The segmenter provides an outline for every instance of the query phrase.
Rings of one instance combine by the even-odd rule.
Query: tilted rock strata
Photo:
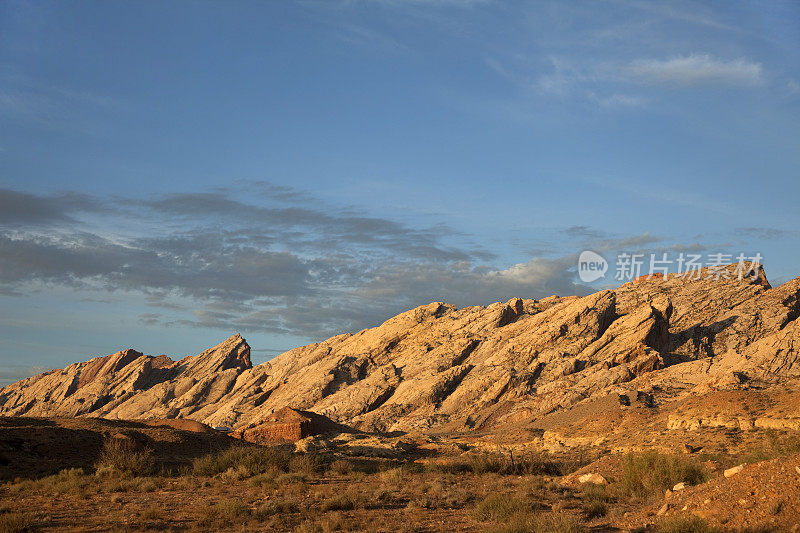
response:
[[[114,418],[188,418],[214,426],[255,428],[282,407],[310,411],[359,429],[385,431],[471,430],[530,420],[591,399],[614,393],[655,402],[708,390],[767,385],[800,375],[799,344],[800,278],[771,289],[762,269],[740,281],[731,265],[726,279],[685,279],[674,275],[645,279],[584,297],[551,297],[540,300],[513,299],[505,303],[463,308],[436,302],[399,314],[380,326],[291,350],[262,365],[251,367],[247,343],[238,335],[199,355],[174,362],[163,356],[155,358],[129,350],[24,380],[0,390],[0,415],[95,416]]]

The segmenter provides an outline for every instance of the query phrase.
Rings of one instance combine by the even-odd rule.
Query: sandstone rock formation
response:
[[[540,300],[513,299],[505,303],[463,308],[436,302],[402,313],[380,326],[291,350],[262,365],[251,366],[247,344],[238,334],[197,356],[174,362],[165,356],[153,357],[129,350],[33,377],[0,389],[0,415],[83,416],[130,419],[187,418],[213,426],[232,426],[242,434],[278,435],[276,412],[288,406],[281,416],[306,410],[364,431],[468,431],[528,421],[610,395],[650,405],[713,390],[766,387],[800,376],[800,277],[773,289],[760,268],[740,281],[732,264],[721,277],[702,270],[699,280],[672,275],[643,279],[584,297],[550,297]],[[300,412],[286,438],[304,436]]]

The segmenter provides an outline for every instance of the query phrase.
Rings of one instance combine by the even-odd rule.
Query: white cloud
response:
[[[759,85],[763,83],[763,69],[760,63],[752,62],[742,58],[728,61],[713,57],[707,54],[691,54],[691,55],[663,60],[653,59],[634,60],[626,69],[632,81],[642,81],[648,83],[663,83],[681,86],[689,86],[709,84],[742,85]]]

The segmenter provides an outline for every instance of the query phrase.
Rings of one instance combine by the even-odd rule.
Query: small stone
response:
[[[743,470],[744,466],[744,464],[742,464],[728,469],[724,471],[724,477],[728,478],[733,476],[739,473]]]
[[[669,498],[673,493],[673,491],[669,489],[668,488],[665,492],[665,498]]]
[[[596,473],[588,473],[580,476],[577,480],[581,483],[592,483],[596,484],[603,485],[607,484],[607,480],[601,475]]]
[[[670,504],[666,503],[655,513],[659,516],[662,516],[667,513],[667,512],[670,508]]]
[[[684,482],[680,482],[674,486],[672,490],[676,492],[684,489],[685,487],[686,486]]]
[[[800,473],[800,466],[796,466],[795,469],[796,470],[799,475]]]

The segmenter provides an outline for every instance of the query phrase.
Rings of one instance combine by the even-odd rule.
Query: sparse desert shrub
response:
[[[542,476],[538,475],[532,475],[526,477],[519,485],[519,489],[527,496],[532,497],[540,494],[547,488],[547,484]]]
[[[710,526],[701,518],[694,516],[687,516],[677,515],[672,517],[664,518],[656,525],[656,533],[717,533],[719,530]]]
[[[587,519],[592,519],[601,517],[605,516],[608,512],[608,507],[607,503],[603,501],[588,501],[583,504],[582,509],[584,514]]]
[[[157,507],[151,507],[142,511],[139,515],[141,519],[146,520],[161,520],[164,516],[162,508]]]
[[[531,512],[521,512],[513,515],[509,518],[506,524],[490,530],[493,533],[584,533],[588,530],[578,519],[568,514],[539,514]]]
[[[754,446],[749,449],[748,453],[736,459],[737,464],[758,462],[784,456],[800,453],[800,436],[795,432],[788,433],[772,429],[768,429],[763,432],[763,438]]]
[[[295,533],[330,533],[338,531],[344,531],[348,530],[345,519],[340,512],[333,512],[317,520],[309,519],[303,522],[295,529]]]
[[[353,465],[349,461],[342,459],[337,459],[332,462],[329,466],[330,471],[336,474],[341,475],[345,475],[350,474],[353,470]]]
[[[0,515],[0,533],[15,533],[32,530],[37,522],[33,513],[27,512],[2,512]]]
[[[494,493],[489,495],[476,505],[471,514],[475,519],[483,521],[506,521],[513,515],[527,511],[529,511],[529,504],[526,502],[510,495]]]
[[[343,511],[363,508],[365,503],[365,498],[355,490],[351,489],[341,493],[337,494],[328,499],[323,503],[322,507],[324,511]]]
[[[290,459],[289,466],[290,473],[291,472],[310,477],[322,471],[323,469],[323,463],[320,457],[315,454],[303,454],[294,456]]]
[[[699,484],[707,480],[708,475],[701,466],[692,460],[681,456],[657,453],[653,451],[648,451],[641,453],[630,453],[622,459],[622,475],[618,483],[614,485],[615,490],[622,496],[635,499],[647,499],[661,496],[665,490],[680,482],[684,482],[689,485]]]
[[[61,470],[58,474],[46,477],[36,480],[25,480],[18,484],[11,487],[12,490],[20,492],[31,491],[38,491],[58,495],[65,494],[82,495],[86,494],[92,490],[96,490],[96,485],[90,477],[80,468],[72,468]]]
[[[308,480],[305,474],[294,472],[279,474],[275,479],[276,484],[281,485],[293,484],[300,483],[304,483]]]
[[[225,471],[219,474],[220,479],[226,482],[233,482],[242,480],[247,478],[251,476],[249,469],[243,465],[239,465],[234,467],[229,468]]]
[[[131,492],[138,489],[139,484],[136,480],[124,478],[125,479],[116,479],[108,483],[105,487],[106,492],[119,493]]]
[[[468,473],[480,474],[495,473],[506,475],[546,475],[559,476],[569,474],[588,463],[580,454],[568,459],[555,458],[546,453],[532,452],[521,454],[509,453],[470,453],[443,461],[429,464],[427,469],[434,472],[455,474]]]
[[[581,499],[585,502],[598,502],[607,503],[613,501],[613,496],[608,491],[606,485],[591,483],[585,483],[582,487]]]
[[[250,508],[238,498],[231,498],[225,499],[219,501],[216,506],[221,518],[230,519],[246,516],[250,514]]]
[[[156,468],[152,448],[138,446],[132,438],[111,437],[105,439],[100,455],[95,465],[98,471],[111,472],[115,471],[135,476],[142,476],[152,474]]]
[[[398,467],[387,470],[381,471],[379,475],[382,482],[388,485],[396,486],[402,482],[405,477],[405,473],[402,467]]]
[[[249,479],[249,484],[253,486],[262,487],[273,487],[277,484],[276,482],[276,478],[279,474],[275,471],[268,471],[268,472],[261,474],[256,475]]]
[[[219,500],[216,504],[207,504],[202,508],[200,513],[202,522],[209,523],[216,523],[223,522],[228,523],[244,519],[249,517],[251,512],[249,507],[239,499],[235,498]]]
[[[138,490],[142,492],[153,492],[159,489],[162,485],[159,480],[150,478],[146,478],[139,481]]]
[[[270,500],[261,505],[252,512],[253,517],[260,520],[279,514],[288,514],[300,512],[300,506],[295,500]]]
[[[252,476],[274,470],[285,472],[288,471],[291,454],[272,447],[240,446],[235,446],[218,453],[209,454],[195,459],[193,463],[193,471],[194,475],[212,476],[226,471],[231,468],[236,469],[240,467],[248,476]]]

